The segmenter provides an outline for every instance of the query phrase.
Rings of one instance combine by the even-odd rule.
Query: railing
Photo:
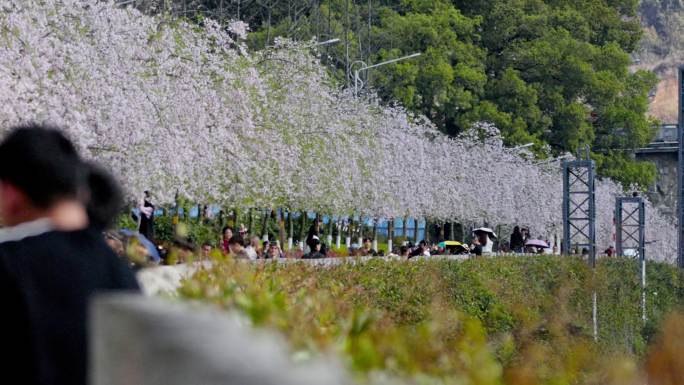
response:
[[[678,150],[678,124],[665,124],[660,126],[653,141],[646,147],[640,148],[636,150],[636,154],[665,153],[676,153]]]
[[[660,126],[655,138],[654,138],[653,142],[678,142],[677,134],[677,130],[678,124],[664,124]]]

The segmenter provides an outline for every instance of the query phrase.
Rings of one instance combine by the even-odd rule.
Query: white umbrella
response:
[[[474,228],[473,233],[483,232],[489,234],[487,235],[491,235],[492,238],[497,238],[497,237],[493,230],[489,228],[484,227],[480,227],[480,228],[475,229]]]

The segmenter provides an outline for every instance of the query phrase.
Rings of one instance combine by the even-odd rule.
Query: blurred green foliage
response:
[[[625,379],[636,380],[641,372],[637,368],[663,321],[669,313],[681,307],[684,301],[684,273],[669,265],[649,262],[647,297],[649,322],[641,322],[639,270],[636,261],[625,259],[603,259],[594,272],[580,259],[547,256],[452,260],[395,261],[373,260],[368,262],[324,267],[301,263],[273,264],[243,264],[228,260],[215,263],[213,268],[201,271],[184,283],[179,292],[182,298],[200,300],[243,312],[255,325],[277,328],[287,336],[297,357],[326,352],[338,353],[362,382],[372,382],[378,373],[412,383],[463,384],[518,384],[537,383],[560,384],[616,384]],[[599,342],[593,340],[591,319],[592,293],[598,292]]]

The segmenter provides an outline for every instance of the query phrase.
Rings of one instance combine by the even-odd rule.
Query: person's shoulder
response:
[[[37,250],[43,248],[50,247],[50,244],[59,238],[56,231],[51,231],[40,234],[30,236],[16,240],[11,240],[0,242],[0,253],[9,253],[27,250]]]

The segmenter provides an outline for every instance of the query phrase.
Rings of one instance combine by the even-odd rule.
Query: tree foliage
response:
[[[551,237],[560,230],[562,193],[558,161],[537,161],[523,151],[506,148],[499,129],[489,122],[477,122],[454,138],[443,134],[423,115],[410,113],[403,107],[384,104],[372,97],[355,98],[348,89],[340,89],[309,45],[278,38],[271,49],[251,50],[244,44],[245,24],[230,22],[227,31],[212,19],[194,23],[164,16],[148,17],[131,8],[116,8],[111,3],[77,0],[0,0],[0,90],[0,121],[5,129],[27,121],[45,121],[64,128],[86,155],[107,164],[134,197],[147,188],[155,193],[159,203],[172,202],[178,194],[195,202],[219,203],[239,208],[283,208],[296,211],[309,210],[335,216],[357,215],[380,218],[404,216],[476,223],[525,224],[537,235]],[[649,243],[647,254],[658,259],[672,259],[676,253],[676,230],[650,206],[647,213],[647,238],[658,241]],[[623,188],[609,179],[597,182],[597,245],[607,247],[610,241],[614,201]],[[642,179],[643,171],[616,149],[595,153],[604,174],[619,178]],[[492,113],[500,112],[496,103],[484,100],[477,107]],[[511,72],[502,78],[501,85],[525,82]],[[530,101],[522,96],[512,103],[523,104]]]
[[[533,142],[537,154],[560,153],[590,146],[601,165],[599,174],[614,177],[626,185],[634,183],[646,187],[655,176],[652,165],[633,161],[624,150],[646,145],[652,137],[655,121],[647,116],[648,92],[657,84],[653,73],[642,71],[630,72],[631,54],[636,50],[642,33],[637,15],[638,0],[393,0],[363,1],[343,0],[297,1],[273,0],[269,2],[241,1],[228,2],[189,0],[174,2],[177,9],[198,9],[220,19],[240,17],[251,25],[250,45],[258,49],[271,44],[275,36],[284,36],[302,40],[340,38],[342,43],[323,49],[340,82],[348,85],[350,69],[359,68],[356,59],[371,64],[417,52],[423,56],[361,73],[363,80],[386,101],[398,100],[409,110],[427,115],[445,134],[456,135],[477,121],[489,121],[501,128],[507,145]]]

